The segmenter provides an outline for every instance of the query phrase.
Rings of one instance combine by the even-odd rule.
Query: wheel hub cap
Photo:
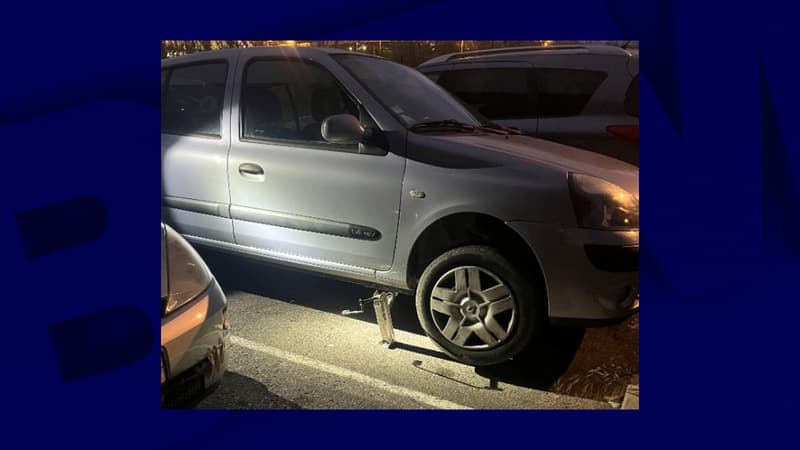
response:
[[[461,303],[461,311],[464,316],[476,316],[478,312],[478,303],[468,298],[464,298]]]

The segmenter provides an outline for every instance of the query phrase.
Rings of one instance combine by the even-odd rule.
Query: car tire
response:
[[[421,326],[429,337],[450,356],[469,365],[480,366],[497,364],[512,358],[528,346],[537,334],[541,333],[547,324],[545,302],[541,291],[530,280],[536,278],[518,269],[494,247],[474,245],[456,248],[446,252],[432,261],[421,275],[416,291],[416,309]]]

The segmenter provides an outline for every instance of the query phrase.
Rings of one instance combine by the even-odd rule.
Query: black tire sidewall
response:
[[[526,269],[521,270],[515,267],[493,247],[485,246],[465,246],[448,251],[431,262],[421,276],[416,291],[416,308],[419,321],[426,334],[441,348],[452,357],[467,364],[478,366],[497,364],[512,358],[524,349],[544,326],[544,313],[543,302],[529,278],[533,278],[533,274],[526,274]],[[511,289],[517,309],[517,319],[510,338],[497,347],[486,350],[469,350],[461,348],[447,340],[436,327],[430,312],[430,294],[436,282],[448,271],[458,266],[476,266],[484,268],[499,277]]]

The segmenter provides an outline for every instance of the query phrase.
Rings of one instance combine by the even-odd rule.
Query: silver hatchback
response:
[[[381,58],[331,49],[299,48],[246,48],[195,54],[162,62],[162,216],[192,243],[343,278],[362,284],[415,295],[418,317],[426,333],[449,355],[474,366],[497,363],[515,356],[550,323],[566,320],[593,321],[618,320],[638,311],[639,171],[632,165],[591,152],[525,136],[513,130],[485,126],[457,99],[416,70]]]

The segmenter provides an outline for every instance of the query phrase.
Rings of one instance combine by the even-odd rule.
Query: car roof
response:
[[[272,55],[277,56],[314,57],[323,54],[349,54],[379,58],[378,56],[334,48],[312,47],[278,46],[271,47],[263,46],[256,46],[252,47],[235,48],[207,51],[200,52],[164,59],[162,59],[162,66],[167,66],[180,64],[202,60],[210,60],[218,58],[225,58],[232,55],[254,53],[268,56]]]
[[[420,64],[418,68],[439,64],[465,61],[472,61],[499,56],[507,57],[505,56],[549,55],[582,54],[620,56],[633,57],[633,53],[629,50],[617,46],[600,44],[590,44],[586,45],[557,45],[509,47],[453,53],[438,56]]]

